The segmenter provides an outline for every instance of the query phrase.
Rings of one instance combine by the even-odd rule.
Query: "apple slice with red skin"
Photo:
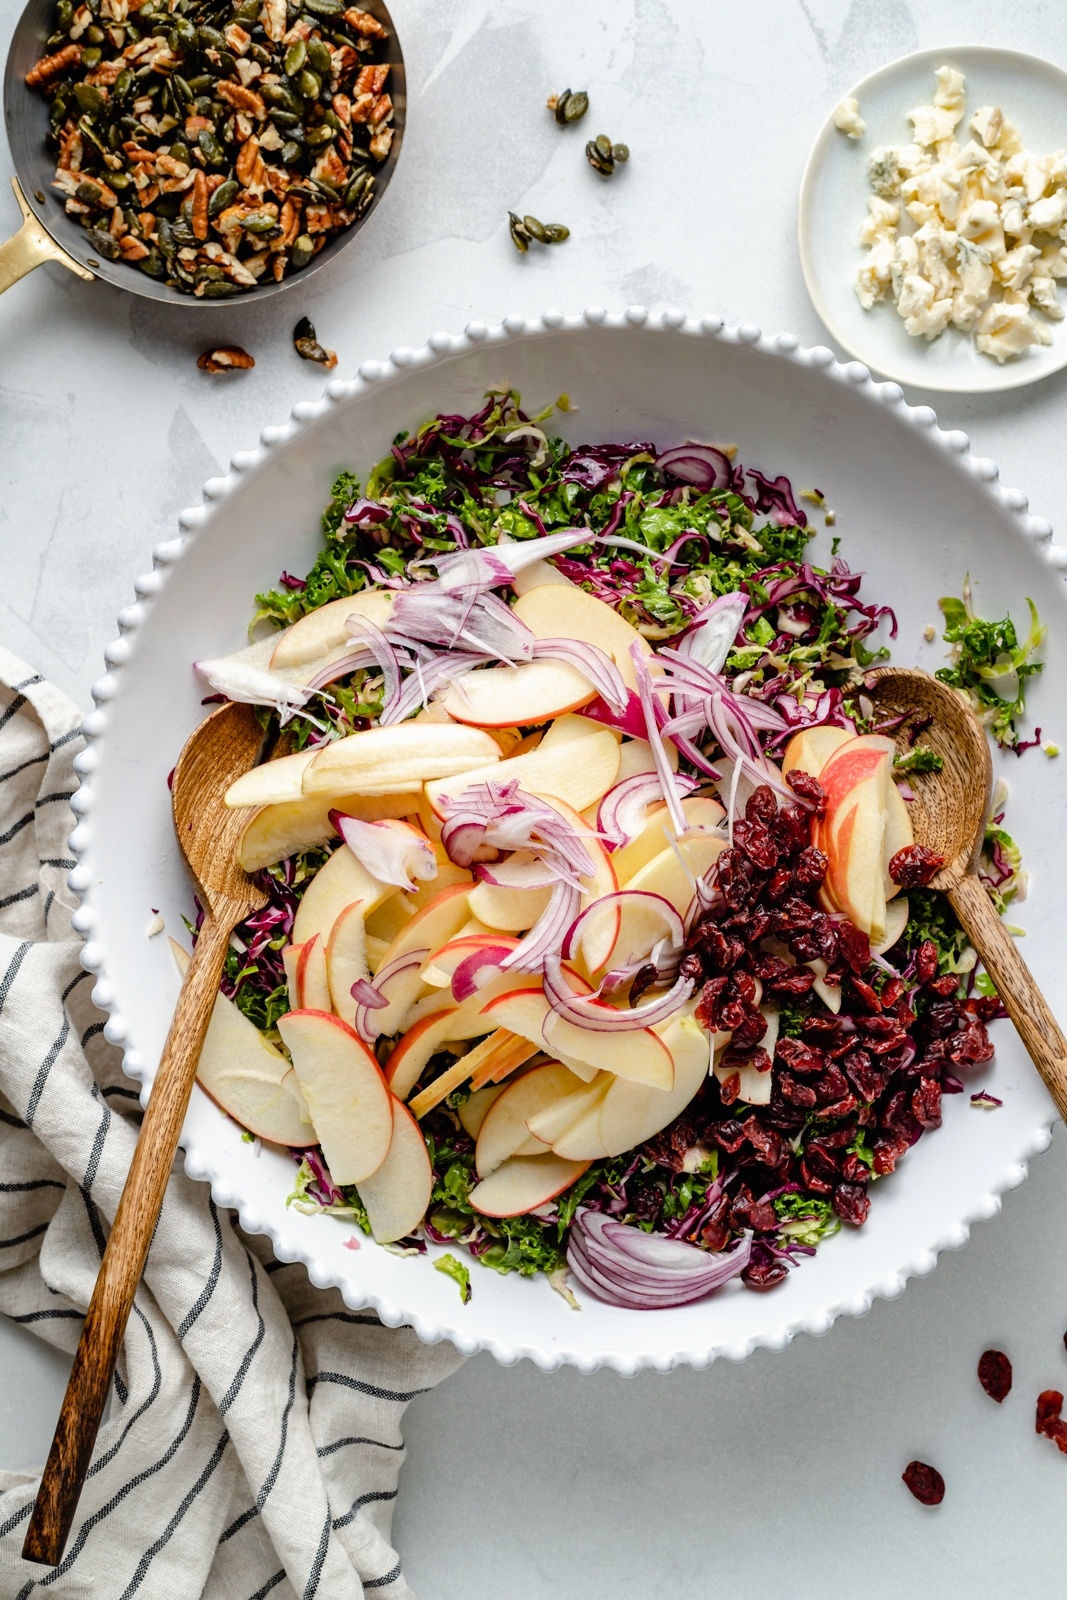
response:
[[[387,1156],[392,1136],[394,1099],[375,1058],[350,1027],[330,1012],[304,1009],[287,1013],[278,1019],[278,1030],[289,1053],[327,1164],[337,1184],[358,1184],[375,1173]]]
[[[467,1100],[458,1105],[456,1114],[464,1130],[472,1139],[476,1140],[489,1110],[498,1098],[513,1085],[509,1082],[498,1084],[490,1084],[471,1093]]]
[[[265,1141],[290,1148],[306,1148],[317,1142],[309,1111],[289,1062],[231,1000],[217,993],[197,1068],[197,1082],[210,1098],[242,1127]],[[183,978],[191,958],[172,938],[169,946]]]
[[[484,1179],[515,1154],[544,1154],[549,1141],[537,1140],[541,1149],[526,1149],[531,1136],[528,1121],[570,1094],[583,1088],[579,1080],[558,1062],[551,1062],[534,1068],[509,1085],[488,1110],[477,1137],[475,1163],[478,1177]]]
[[[564,662],[550,659],[536,659],[526,663],[473,669],[450,681],[441,702],[454,721],[491,729],[543,723],[586,704],[596,696],[596,688],[581,672]]]
[[[889,877],[888,868],[893,856],[900,850],[911,846],[915,842],[908,808],[895,781],[891,781],[887,786],[887,817],[884,850],[886,900],[893,900],[900,892],[900,886]]]
[[[638,871],[670,845],[677,838],[666,803],[658,800],[649,807],[643,827],[632,839],[612,852],[611,860],[620,883],[627,884]],[[714,832],[723,822],[726,813],[720,803],[710,796],[694,795],[681,800],[682,809],[691,831]]]
[[[498,1027],[504,1027],[537,1044],[554,1056],[559,1055],[637,1081],[668,1089],[673,1083],[673,1063],[669,1051],[650,1029],[602,1032],[575,1024],[557,1015],[540,989],[518,989],[484,1002],[483,1013]],[[579,987],[576,981],[578,975],[571,972],[568,976],[573,987]]]
[[[551,1153],[534,1156],[512,1156],[487,1178],[476,1185],[470,1192],[469,1199],[472,1209],[483,1215],[501,1217],[527,1214],[550,1201],[574,1182],[591,1164],[587,1161],[566,1161]]]
[[[333,1009],[324,943],[320,934],[316,933],[313,937],[301,946],[296,968],[296,984],[299,997],[298,1008],[328,1011]]]
[[[661,1026],[656,1030],[671,1053],[674,1066],[674,1083],[669,1092],[615,1078],[599,1111],[599,1136],[606,1156],[619,1155],[642,1144],[675,1120],[695,1096],[708,1076],[711,1058],[709,1035],[695,1019],[693,1005]]]
[[[391,1142],[385,1159],[376,1171],[358,1185],[359,1196],[366,1210],[373,1237],[380,1244],[391,1243],[412,1234],[422,1221],[430,1202],[433,1188],[433,1172],[424,1137],[419,1126],[405,1106],[394,1100]]]
[[[300,1009],[298,982],[298,964],[302,946],[290,944],[282,948],[281,954],[290,1004],[290,1009]]]
[[[424,971],[425,981],[435,987],[448,988],[457,969],[468,958],[484,955],[487,968],[517,948],[519,941],[511,935],[491,931],[486,934],[457,934],[430,955]]]
[[[326,948],[326,969],[333,1011],[351,1026],[355,1024],[356,1003],[351,992],[353,984],[360,980],[367,980],[369,976],[366,954],[366,937],[362,903],[357,901],[346,907],[335,920]]]
[[[601,1160],[608,1154],[599,1135],[599,1118],[604,1101],[613,1083],[620,1081],[607,1073],[599,1073],[589,1085],[578,1087],[565,1097],[529,1119],[528,1124],[531,1134],[551,1146],[555,1154],[569,1160]]]
[[[545,585],[528,591],[516,599],[514,609],[516,615],[538,639],[567,638],[595,645],[615,663],[628,689],[637,692],[637,679],[631,649],[635,643],[643,656],[651,657],[653,652],[650,643],[612,607],[577,587],[565,588]]]
[[[273,651],[270,664],[272,669],[297,666],[316,661],[350,640],[347,624],[349,616],[365,617],[381,629],[388,621],[396,598],[393,591],[376,588],[369,588],[355,595],[339,599],[314,609],[282,632]],[[353,640],[352,650],[358,646]]]
[[[413,793],[365,797],[349,796],[336,799],[313,797],[266,804],[251,818],[241,838],[239,857],[242,866],[248,873],[272,865],[300,851],[328,842],[338,834],[332,818],[335,809],[369,822],[410,816],[416,812],[420,796]]]
[[[454,722],[438,723],[412,721],[366,729],[318,747],[302,778],[304,795],[384,794],[409,791],[431,780],[450,779],[494,765],[500,756],[499,746],[487,732]]]
[[[310,881],[300,900],[293,925],[292,943],[304,944],[317,932],[326,943],[338,915],[350,904],[357,900],[363,903],[365,919],[386,900],[397,892],[395,885],[383,884],[364,869],[346,846],[339,846]]]
[[[813,825],[813,842],[824,851],[828,861],[826,876],[820,892],[820,902],[843,911],[853,923],[877,942],[884,936],[886,911],[885,835],[888,812],[887,793],[891,780],[888,754],[884,752],[862,751],[854,757],[843,756],[837,758],[857,779],[846,787],[834,781],[833,761],[827,769],[833,785],[833,796],[825,817]]]
[[[818,778],[822,769],[831,757],[844,745],[856,737],[854,729],[846,729],[833,726],[820,725],[801,730],[792,737],[786,746],[782,762],[783,776],[792,770],[799,770]]]
[[[563,714],[551,721],[548,726],[536,734],[536,742],[532,747],[549,751],[579,739],[596,736],[606,731],[611,732],[621,751],[622,737],[620,730],[608,728],[603,724],[578,712]],[[517,746],[510,754],[514,755],[520,753]]]
[[[601,729],[598,733],[545,748],[545,742],[523,755],[510,757],[475,771],[427,782],[425,793],[436,815],[443,818],[447,799],[456,797],[473,785],[489,782],[495,786],[516,780],[522,789],[559,798],[578,812],[599,801],[616,780],[619,766],[619,743],[610,729]]]
[[[645,891],[663,896],[684,919],[694,896],[693,880],[702,878],[729,843],[725,835],[692,831],[651,859],[630,878],[621,882],[621,887],[628,890]]]

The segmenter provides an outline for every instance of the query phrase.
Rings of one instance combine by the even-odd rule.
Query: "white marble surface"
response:
[[[959,6],[944,0],[599,0],[394,0],[409,67],[410,120],[398,176],[359,245],[292,298],[205,313],[160,307],[45,268],[0,300],[0,638],[84,704],[134,577],[206,477],[323,383],[321,372],[295,358],[288,332],[305,311],[340,357],[341,370],[469,319],[587,304],[673,303],[824,341],[803,289],[794,246],[796,199],[805,153],[827,109],[857,78],[904,51],[967,39],[1034,51],[1067,65],[1067,37],[1053,0]],[[1036,1391],[1066,1384],[1067,1271],[1061,1229],[1067,1145],[1060,1135],[1001,1215],[897,1302],[745,1365],[631,1380],[501,1369],[482,1357],[413,1408],[396,1535],[419,1600],[555,1600],[735,1594],[742,1600],[863,1593],[877,1600],[909,1594],[1044,1599],[1062,1593],[1062,1499],[1067,1463],[1032,1431]],[[998,399],[947,398],[938,411],[1030,495],[1033,510],[1059,524],[1067,375]],[[63,1378],[63,1362],[8,1325],[0,1325],[0,1466],[25,1466],[43,1458]],[[519,258],[505,236],[508,207],[571,225],[567,245]],[[899,1484],[900,1469],[915,1454],[941,1466],[949,1492],[939,1512],[923,1511]],[[989,1343],[1010,1351],[1017,1388],[1000,1410],[977,1387],[974,1362]],[[256,371],[227,382],[197,372],[194,357],[209,342],[240,342],[256,355]],[[606,185],[583,162],[581,142],[600,128],[632,146],[631,165]],[[589,87],[594,107],[583,130],[560,133],[542,109],[546,94],[565,85]],[[0,192],[0,226],[13,228],[17,211],[5,185]],[[3,34],[15,23],[20,0],[0,0]]]

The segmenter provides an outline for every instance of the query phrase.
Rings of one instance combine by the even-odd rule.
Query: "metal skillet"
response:
[[[198,298],[148,276],[123,261],[110,262],[95,255],[86,231],[64,209],[64,195],[51,187],[55,171],[55,153],[45,144],[49,129],[48,100],[25,84],[26,75],[46,51],[46,42],[53,30],[54,0],[29,0],[14,33],[7,59],[3,85],[4,124],[16,174],[10,179],[24,220],[16,235],[0,244],[0,293],[43,262],[57,262],[85,280],[99,279],[147,298],[197,307],[233,307],[243,299],[259,301],[306,279],[350,244],[376,208],[397,164],[406,118],[406,81],[403,57],[393,21],[383,0],[360,0],[361,6],[380,19],[387,31],[385,58],[390,64],[390,90],[394,106],[394,137],[388,159],[376,171],[376,192],[367,212],[347,229],[331,239],[306,267],[280,280],[263,283],[244,296],[219,299]]]

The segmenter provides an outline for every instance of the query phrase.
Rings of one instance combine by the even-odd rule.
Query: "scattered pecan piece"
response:
[[[229,371],[250,369],[255,366],[254,358],[239,346],[221,347],[203,352],[197,360],[197,367],[212,374],[224,373]]]
[[[69,67],[80,63],[82,55],[82,46],[73,42],[51,55],[42,57],[26,75],[25,82],[28,87],[43,87],[48,85]]]
[[[262,97],[254,91],[228,79],[220,81],[216,84],[216,91],[219,96],[237,110],[247,112],[262,121],[266,114],[266,109]]]
[[[194,176],[192,191],[192,203],[190,225],[194,236],[201,241],[207,240],[208,234],[208,192],[205,173],[198,168]]]
[[[357,8],[350,8],[344,12],[344,21],[356,32],[365,37],[375,37],[382,38],[386,37],[386,30],[380,21],[370,13]]]

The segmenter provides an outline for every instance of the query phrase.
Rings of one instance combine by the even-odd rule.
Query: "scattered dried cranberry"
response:
[[[1002,1351],[991,1349],[984,1352],[979,1359],[977,1370],[978,1379],[986,1393],[999,1404],[1006,1398],[1012,1387],[1012,1366],[1008,1357]]]
[[[934,1467],[914,1459],[905,1469],[902,1475],[903,1481],[915,1498],[925,1505],[931,1506],[940,1504],[944,1497],[945,1484],[942,1476]]]
[[[1067,1425],[1064,1421],[1061,1414],[1065,1398],[1061,1392],[1053,1390],[1047,1390],[1038,1395],[1036,1411],[1036,1432],[1047,1437],[1056,1443],[1061,1452],[1067,1454]]]
[[[814,809],[814,815],[818,817],[824,816],[827,808],[827,796],[819,780],[807,772],[795,768],[786,773],[786,781],[795,794],[800,798],[809,801]]]
[[[945,864],[945,858],[922,845],[911,845],[899,850],[891,859],[888,866],[889,876],[893,882],[904,888],[912,888],[926,886]]]

